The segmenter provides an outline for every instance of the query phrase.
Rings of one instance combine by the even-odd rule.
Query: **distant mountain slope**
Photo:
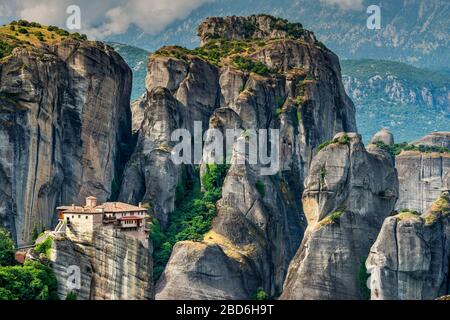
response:
[[[369,60],[348,60],[341,62],[343,78],[343,82],[347,92],[356,105],[358,129],[367,140],[382,127],[388,127],[394,134],[397,142],[414,140],[432,131],[450,131],[450,76],[442,73],[416,68],[406,64],[391,61]]]
[[[118,43],[107,43],[111,46],[123,57],[132,70],[133,74],[133,84],[132,89],[131,100],[135,100],[140,97],[145,90],[145,84],[146,70],[147,60],[149,53],[148,51],[132,46],[122,44]]]
[[[401,142],[414,140],[434,131],[450,131],[450,74],[437,72],[413,67],[402,63],[380,60],[342,60],[341,64],[343,77],[343,82],[347,92],[356,105],[357,110],[356,114],[358,129],[366,141],[382,127],[388,127],[394,133],[396,141]],[[133,81],[132,100],[136,99],[144,93],[145,88],[146,65],[149,52],[136,47],[115,43],[111,44],[118,51],[133,70]]]
[[[343,59],[364,59],[368,58],[393,60],[405,62],[419,66],[436,69],[445,68],[450,71],[448,59],[450,55],[450,18],[450,0],[380,0],[374,3],[381,6],[382,30],[369,30],[366,26],[367,15],[366,10],[369,5],[374,4],[373,0],[362,0],[362,6],[357,5],[350,9],[344,10],[336,5],[330,5],[330,0],[220,0],[216,0],[206,4],[191,13],[186,19],[175,22],[163,32],[154,35],[148,34],[136,28],[130,28],[126,34],[114,36],[107,40],[134,45],[150,50],[154,50],[165,44],[177,44],[191,48],[197,46],[196,27],[206,16],[245,15],[260,13],[265,13],[300,22],[308,29],[314,31],[319,39]],[[346,4],[353,3],[347,0]]]

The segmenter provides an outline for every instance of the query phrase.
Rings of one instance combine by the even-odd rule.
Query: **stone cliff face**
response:
[[[121,168],[126,156],[126,146],[131,140],[131,123],[129,105],[131,71],[122,59],[109,47],[100,43],[66,39],[59,43],[30,48],[19,47],[0,62],[0,180],[0,224],[10,229],[19,244],[29,242],[33,228],[51,227],[55,220],[54,209],[57,205],[80,202],[88,195],[95,195],[101,202],[117,193]]]
[[[418,140],[412,143],[415,145],[435,146],[439,147],[448,148],[450,149],[450,132],[433,132]]]
[[[133,126],[139,129],[137,133],[138,138],[136,147],[126,168],[119,199],[126,202],[135,203],[141,202],[150,204],[154,211],[156,216],[164,226],[167,222],[169,213],[175,210],[175,192],[181,170],[180,166],[175,164],[171,159],[171,151],[176,142],[171,142],[171,134],[177,129],[187,129],[190,133],[194,132],[194,121],[201,121],[205,130],[213,110],[219,107],[219,81],[217,68],[197,57],[192,56],[184,60],[156,54],[149,58],[147,81],[146,79],[147,94],[134,106],[133,119]],[[139,117],[142,121],[139,125]]]
[[[50,260],[58,282],[58,293],[61,299],[65,299],[68,293],[72,292],[77,294],[77,299],[82,300],[139,300],[150,299],[154,298],[152,278],[152,249],[146,235],[141,235],[136,232],[126,232],[106,227],[96,230],[91,234],[74,234],[68,233],[65,237],[58,236],[54,237],[52,251]],[[80,288],[74,288],[73,274],[73,265],[80,270]]]
[[[448,191],[442,194],[423,215],[407,211],[402,212],[386,219],[367,260],[366,265],[371,274],[371,298],[377,300],[387,299],[392,300],[435,299],[443,295],[449,294],[450,228],[449,220],[450,212],[450,200]]]
[[[424,213],[439,196],[442,190],[450,189],[450,153],[446,152],[441,153],[435,152],[429,153],[425,153],[417,151],[404,151],[396,157],[396,165],[398,172],[400,185],[399,194],[399,199],[396,205],[397,210],[408,209]],[[422,145],[449,148],[450,142],[450,133],[441,132],[443,133],[433,133],[413,143],[416,146]]]
[[[210,18],[198,28],[204,47],[191,53],[174,48],[163,48],[150,58],[147,86],[150,95],[165,95],[160,103],[150,102],[147,107],[141,132],[145,132],[145,119],[158,116],[164,118],[162,123],[172,121],[156,109],[163,101],[175,107],[172,117],[180,115],[182,127],[192,130],[193,120],[201,120],[210,127],[222,131],[228,128],[245,129],[280,129],[280,172],[272,176],[260,175],[261,165],[249,164],[248,155],[234,148],[231,165],[222,188],[222,198],[217,204],[217,216],[212,223],[212,229],[201,242],[182,241],[175,245],[169,262],[157,285],[156,299],[237,299],[252,298],[260,287],[272,297],[280,294],[289,262],[298,248],[306,225],[300,200],[303,189],[303,181],[308,172],[311,159],[319,144],[331,138],[339,131],[355,131],[354,106],[346,95],[341,83],[339,63],[335,55],[316,41],[312,33],[302,29],[300,25],[290,26],[297,31],[293,34],[282,31],[284,22],[266,16]],[[237,55],[227,54],[217,63],[208,62],[208,58],[200,59],[195,55],[215,46],[225,48],[243,39],[251,48],[240,54],[248,63],[266,67],[270,72],[250,72],[232,61]],[[152,184],[172,185],[172,195],[165,193],[162,199],[170,199],[171,205],[166,207],[169,213],[173,206],[176,178],[168,183],[166,175],[146,182],[146,189],[153,189]],[[139,148],[134,156],[145,158],[145,151]],[[127,200],[130,193],[126,187],[122,193]],[[204,149],[210,144],[207,136]]]
[[[309,175],[305,183],[305,190],[303,194],[303,208],[308,221],[308,226],[301,246],[289,267],[281,299],[362,299],[364,290],[358,280],[358,273],[369,253],[370,248],[377,236],[384,219],[392,210],[398,197],[398,183],[396,171],[390,155],[372,145],[365,149],[358,134],[352,133],[339,133],[334,140],[314,157]]]

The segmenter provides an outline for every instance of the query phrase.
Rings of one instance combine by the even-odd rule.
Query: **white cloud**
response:
[[[82,33],[86,33],[90,36],[96,38],[103,38],[112,35],[124,33],[133,24],[138,26],[148,33],[156,33],[161,31],[173,21],[187,17],[191,12],[205,3],[210,2],[215,0],[109,0],[105,1],[83,0],[0,0],[0,14],[39,22],[45,24],[50,24],[64,27],[67,17],[66,10],[69,5],[78,5],[81,9]]]
[[[328,4],[337,5],[343,9],[346,10],[350,9],[353,10],[358,10],[363,8],[363,0],[319,0],[323,3]]]

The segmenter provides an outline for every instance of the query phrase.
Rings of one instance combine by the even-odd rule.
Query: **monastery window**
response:
[[[88,219],[88,216],[84,217],[87,219]]]
[[[79,220],[81,217],[81,215],[78,215]]]

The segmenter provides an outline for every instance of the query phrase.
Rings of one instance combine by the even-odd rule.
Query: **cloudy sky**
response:
[[[221,0],[104,0],[100,1],[90,0],[0,0],[0,22],[5,23],[13,19],[25,19],[42,23],[48,25],[57,25],[64,28],[69,15],[65,12],[70,5],[78,5],[81,10],[81,32],[87,34],[91,37],[101,39],[113,35],[125,33],[132,23],[136,25],[146,32],[152,34],[161,31],[175,20],[185,18],[194,10],[206,3]],[[363,0],[320,0],[321,2],[339,6],[344,9],[361,9]]]

